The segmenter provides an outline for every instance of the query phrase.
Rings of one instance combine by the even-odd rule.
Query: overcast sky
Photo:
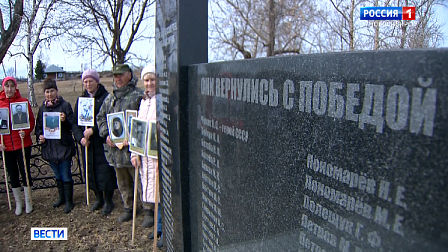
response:
[[[63,68],[66,71],[81,71],[81,64],[87,64],[90,68],[91,57],[90,59],[90,54],[80,57],[76,58],[68,55],[63,52],[62,48],[55,44],[52,45],[52,49],[51,53],[44,53],[48,59],[48,63],[56,65]],[[9,59],[7,55],[3,61],[6,72],[9,68],[13,68],[16,63],[17,77],[26,77],[27,71],[27,64],[25,60],[17,57],[13,59]],[[440,21],[443,24],[444,44],[439,47],[448,47],[448,8],[437,8],[437,14]],[[154,50],[154,46],[149,44],[149,42],[138,42],[133,45],[132,48],[133,51],[137,51],[148,50],[148,46],[150,46],[150,50]],[[112,66],[110,61],[108,61],[103,65],[99,67],[96,66],[100,63],[93,60],[93,66],[97,71],[110,70]],[[4,72],[2,68],[0,71],[0,78],[4,78]],[[148,62],[154,62],[154,58],[148,60]],[[133,64],[138,64],[137,62],[133,62]],[[152,52],[151,55],[155,55]]]

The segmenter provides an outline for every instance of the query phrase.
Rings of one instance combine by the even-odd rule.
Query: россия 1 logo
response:
[[[360,20],[415,20],[415,7],[360,7]]]

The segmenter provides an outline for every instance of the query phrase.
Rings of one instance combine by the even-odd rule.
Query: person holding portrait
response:
[[[139,105],[143,95],[143,90],[137,87],[137,78],[131,69],[128,64],[116,64],[112,70],[115,88],[105,99],[99,113],[96,117],[99,129],[99,135],[106,141],[105,150],[106,158],[109,164],[115,168],[117,179],[118,188],[120,192],[124,207],[124,212],[118,218],[118,222],[122,223],[132,220],[133,216],[134,184],[135,169],[130,161],[129,142],[125,140],[117,146],[112,140],[109,131],[107,119],[107,115],[128,110],[138,110]],[[149,227],[153,226],[153,211],[148,203],[142,202],[142,206],[145,214],[142,224],[143,227]],[[137,178],[138,184],[138,191],[141,195],[141,189],[140,178]]]
[[[140,104],[137,118],[140,119],[147,120],[149,125],[150,120],[157,120],[157,99],[158,95],[156,95],[156,74],[154,65],[149,65],[144,67],[141,73],[141,77],[144,83],[145,91],[144,96]],[[136,167],[141,166],[140,173],[143,190],[143,201],[151,204],[154,209],[155,207],[155,194],[157,193],[155,189],[156,177],[156,169],[158,169],[158,164],[157,159],[146,156],[141,157],[133,153],[131,155],[131,163]],[[152,233],[149,237],[149,239],[154,239],[154,237],[160,237],[162,234],[161,211],[160,202],[158,202],[157,234]],[[157,243],[158,248],[163,246],[163,239],[160,239]],[[137,137],[141,140],[141,136],[137,135]]]
[[[87,163],[88,167],[88,171],[89,189],[95,193],[96,199],[90,210],[93,212],[102,208],[102,215],[109,215],[113,210],[114,206],[113,199],[114,191],[117,187],[117,182],[115,170],[109,164],[106,159],[103,145],[105,142],[104,138],[100,137],[98,123],[95,119],[93,127],[78,126],[80,118],[78,118],[78,123],[73,126],[73,130],[76,140],[83,146],[87,146],[88,155],[88,159]],[[104,100],[109,94],[105,88],[100,82],[100,77],[96,70],[92,69],[88,69],[83,72],[82,77],[82,81],[85,89],[83,93],[80,97],[87,97],[94,98],[94,107],[93,116],[95,117],[99,112]],[[78,115],[78,100],[75,105],[75,115]],[[84,113],[86,113],[91,116],[91,111],[87,112],[82,107]],[[85,158],[85,148],[81,148],[84,156]]]
[[[29,113],[28,118],[25,118],[25,124],[28,120],[30,123],[28,129],[13,130],[10,126],[10,131],[9,135],[4,135],[2,144],[0,142],[0,151],[5,151],[5,164],[7,172],[9,176],[16,206],[15,215],[21,215],[23,210],[23,205],[21,193],[21,186],[19,176],[20,173],[22,180],[22,184],[24,185],[25,205],[25,212],[30,214],[33,210],[33,206],[31,204],[30,196],[32,181],[30,167],[31,150],[32,140],[30,135],[34,128],[35,122],[33,113]],[[21,96],[19,89],[17,89],[17,82],[15,78],[11,77],[5,77],[2,82],[2,86],[3,90],[0,93],[0,108],[10,108],[10,103],[21,102],[26,102],[28,106],[28,111],[32,111],[31,106],[27,99]],[[22,142],[22,138],[25,156],[26,164],[23,163]],[[25,165],[27,170],[29,185],[27,182],[26,178]]]
[[[39,109],[36,124],[35,135],[41,145],[42,158],[47,161],[48,161],[54,173],[58,190],[58,199],[53,205],[55,208],[65,204],[64,212],[69,214],[74,207],[73,196],[73,181],[71,171],[71,164],[72,158],[75,154],[75,145],[72,134],[72,126],[76,124],[76,120],[70,103],[66,101],[59,95],[57,85],[55,80],[51,78],[46,78],[42,84],[45,96],[45,99]],[[44,137],[43,118],[43,112],[60,112],[60,129],[61,139],[47,139]]]

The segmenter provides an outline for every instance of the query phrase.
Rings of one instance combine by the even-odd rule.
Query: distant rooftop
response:
[[[47,67],[44,71],[46,73],[64,73],[67,72],[63,70],[63,68],[53,65],[51,65]]]

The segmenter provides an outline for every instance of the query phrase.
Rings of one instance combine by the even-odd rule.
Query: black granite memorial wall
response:
[[[189,132],[189,209],[191,240],[191,251],[341,251],[345,252],[378,251],[448,251],[448,49],[440,50],[411,50],[319,54],[194,65],[189,68],[188,99]]]
[[[189,200],[188,145],[188,97],[187,93],[188,71],[188,65],[207,62],[207,0],[188,1],[184,0],[156,0],[156,67],[159,92],[162,96],[163,106],[160,124],[159,161],[161,192],[163,214],[162,214],[164,246],[165,250],[174,252],[189,251],[191,247],[190,242]]]

